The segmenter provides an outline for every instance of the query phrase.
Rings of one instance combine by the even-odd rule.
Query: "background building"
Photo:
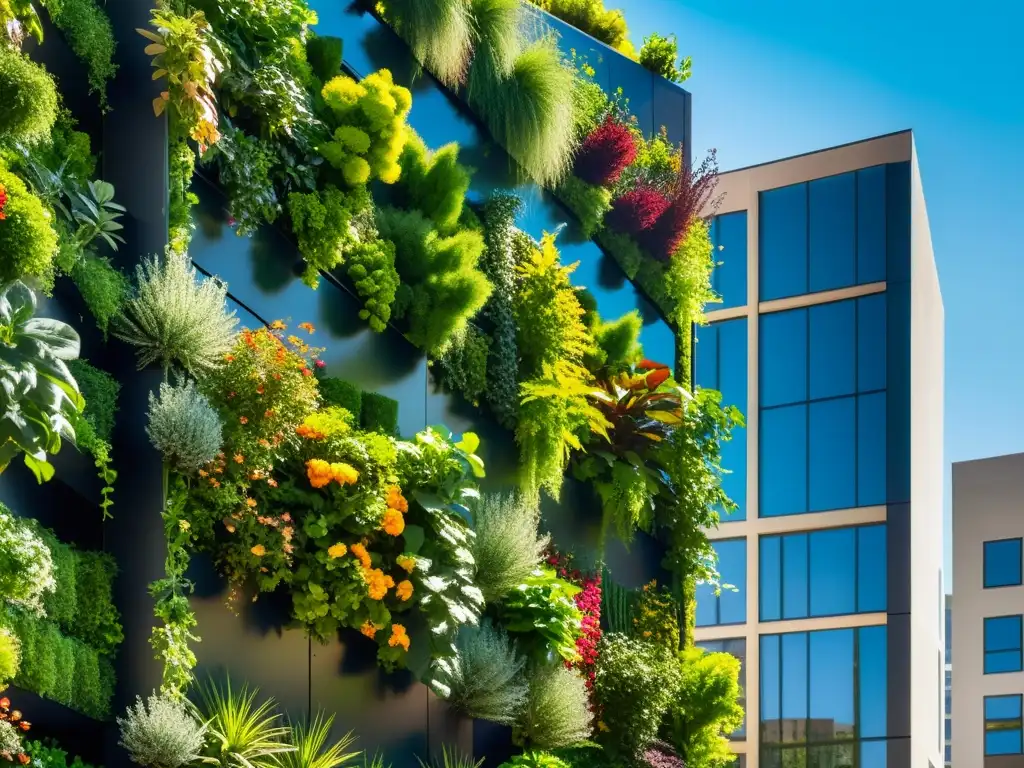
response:
[[[957,660],[957,670],[952,703],[952,718],[956,725],[956,737],[952,747],[952,765],[985,768],[1010,768],[1024,765],[1024,747],[1022,743],[1022,696],[1024,692],[1024,665],[1022,661],[1022,614],[1024,610],[1024,588],[1022,584],[1021,553],[1024,519],[1021,515],[1021,503],[1024,498],[1024,453],[953,464],[953,554]]]
[[[748,424],[723,451],[727,490],[740,507],[713,533],[723,582],[736,586],[717,595],[707,586],[699,587],[696,637],[699,644],[729,650],[744,658],[747,724],[733,739],[746,768],[816,765],[891,768],[939,766],[943,750],[942,427],[943,313],[912,136],[905,132],[723,174],[718,190],[726,195],[712,226],[722,265],[714,277],[723,301],[708,313],[710,324],[697,330],[696,379],[742,409]]]
[[[944,684],[945,690],[945,710],[944,739],[945,743],[944,762],[945,768],[950,768],[952,764],[951,754],[952,734],[952,614],[953,607],[952,595],[946,594],[945,599],[945,674]]]

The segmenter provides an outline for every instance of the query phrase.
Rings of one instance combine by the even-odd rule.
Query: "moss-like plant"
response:
[[[77,614],[72,634],[95,649],[111,655],[124,638],[120,620],[120,614],[113,602],[113,581],[117,572],[116,562],[110,555],[100,552],[79,552],[76,570],[77,604]]]
[[[612,193],[606,188],[589,184],[574,176],[567,176],[558,188],[557,194],[564,204],[575,214],[579,221],[581,234],[587,238],[591,237],[601,228],[605,215],[612,209],[611,200]]]
[[[0,47],[0,91],[3,95],[3,108],[0,112],[0,144],[20,142],[30,146],[44,141],[49,136],[57,117],[58,99],[55,83],[44,67],[32,61],[15,47],[4,45]],[[0,247],[0,253],[8,252]]]
[[[459,144],[451,143],[433,152],[429,151],[418,135],[412,135],[408,141],[400,159],[402,170],[401,185],[407,196],[409,207],[420,210],[434,222],[439,232],[449,234],[455,230],[462,216],[464,201],[470,185],[470,175],[467,169],[458,162]]]
[[[436,361],[439,368],[442,382],[449,391],[460,393],[464,398],[475,405],[479,405],[479,398],[484,392],[488,383],[487,368],[491,338],[474,326],[468,326],[462,335],[452,340],[451,344],[443,351]]]
[[[363,429],[393,436],[398,433],[398,421],[399,405],[398,401],[377,393],[363,392],[362,399],[360,422]]]
[[[418,60],[445,85],[454,86],[462,82],[471,53],[474,31],[466,0],[386,0],[380,4],[385,18],[407,42]]]
[[[52,225],[52,217],[39,198],[29,190],[22,180],[7,168],[0,158],[0,192],[4,201],[0,213],[4,217],[0,229],[0,284],[28,276],[40,277],[47,281],[51,279],[52,265],[57,248],[57,235]],[[0,49],[0,67],[5,54]]]
[[[364,186],[348,193],[329,185],[323,190],[310,193],[292,192],[288,199],[288,207],[293,229],[297,237],[299,250],[307,264],[302,280],[313,289],[319,284],[319,272],[331,270],[343,261],[345,253],[355,243],[352,216],[369,206],[369,198]]]
[[[384,332],[391,317],[391,309],[399,284],[399,279],[395,264],[395,253],[394,244],[389,241],[376,238],[354,244],[347,256],[348,274],[365,305],[359,312],[360,318],[368,321],[371,329],[377,332]]]
[[[112,62],[116,45],[110,21],[104,10],[93,0],[43,0],[55,26],[60,29],[74,53],[87,66],[90,91],[98,95],[101,108],[107,108],[106,85],[116,75],[117,66]]]
[[[75,378],[86,403],[83,416],[93,427],[98,437],[107,442],[111,442],[120,389],[120,385],[115,378],[106,372],[96,368],[83,358],[69,361],[68,366]]]
[[[54,591],[45,596],[44,603],[47,618],[59,625],[64,632],[70,632],[76,621],[78,608],[77,597],[77,565],[78,559],[76,551],[56,538],[52,531],[36,525],[36,529],[50,551],[53,565],[53,573],[56,584]]]
[[[328,81],[340,73],[343,56],[343,40],[339,37],[310,34],[306,41],[306,57],[314,75],[323,83]]]
[[[319,390],[325,404],[345,408],[350,414],[359,415],[362,411],[362,391],[357,387],[349,382],[332,377],[325,377],[319,380]]]
[[[86,253],[76,263],[71,273],[71,277],[79,291],[87,307],[94,317],[97,326],[105,336],[113,319],[120,311],[129,292],[130,284],[128,279],[121,271],[114,267],[108,258]]]

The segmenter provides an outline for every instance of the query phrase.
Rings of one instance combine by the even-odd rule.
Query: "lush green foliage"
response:
[[[87,307],[92,314],[99,329],[106,335],[111,322],[121,310],[130,290],[130,285],[126,276],[112,265],[108,258],[84,253],[72,270],[71,277],[78,289]]]
[[[42,66],[33,62],[16,48],[8,45],[0,45],[0,90],[4,95],[4,108],[0,117],[0,144],[20,142],[31,145],[44,141],[50,134],[58,114],[58,97],[53,79]]]
[[[629,58],[636,58],[635,50],[629,39],[627,26],[622,10],[605,9],[603,0],[530,0],[548,12],[615,49]]]
[[[436,363],[440,371],[441,381],[449,391],[456,392],[475,405],[479,405],[479,399],[485,392],[488,382],[487,364],[491,342],[489,336],[470,324],[462,334],[454,338],[445,350],[438,356]]]
[[[640,639],[609,633],[602,638],[594,690],[601,709],[604,727],[600,738],[609,750],[626,760],[631,760],[656,737],[666,712],[679,685],[680,673],[678,663],[671,649]]]
[[[468,4],[463,0],[386,0],[380,5],[384,16],[407,42],[418,60],[422,63],[442,82],[449,86],[455,86],[463,80],[470,55],[474,32]]]
[[[0,628],[0,692],[4,689],[7,683],[16,677],[20,669],[21,655],[20,643],[15,635],[8,629]]]
[[[27,754],[32,758],[32,764],[38,768],[95,768],[83,762],[77,755],[69,765],[66,752],[56,746],[45,745],[39,741],[30,741],[23,745]]]
[[[161,383],[158,398],[151,391],[149,397],[148,424],[146,431],[152,443],[161,453],[166,465],[183,474],[190,474],[212,461],[220,451],[222,440],[222,426],[220,418],[205,396],[195,389],[194,381],[189,380],[183,384],[172,385]]]
[[[51,552],[34,528],[14,518],[11,512],[0,505],[0,592],[4,597],[4,602],[37,615],[45,615],[44,600],[47,594],[51,594],[56,589]]]
[[[360,422],[363,429],[369,431],[391,436],[398,435],[398,424],[399,402],[378,393],[364,392],[362,398],[362,404]]]
[[[547,752],[529,751],[516,756],[510,760],[502,764],[499,768],[572,768],[572,765],[553,754]]]
[[[144,258],[137,267],[134,290],[114,324],[114,335],[135,346],[140,370],[151,363],[158,363],[166,370],[175,367],[193,374],[209,371],[219,365],[232,344],[232,332],[238,321],[234,312],[228,313],[225,308],[226,286],[214,279],[200,282],[187,254],[169,251],[164,258]]]
[[[106,84],[116,75],[117,66],[112,62],[116,46],[110,21],[103,9],[92,0],[44,0],[44,4],[55,26],[60,29],[75,55],[87,65],[90,91],[97,94],[101,108],[106,108]]]
[[[458,162],[459,145],[453,142],[431,153],[421,139],[409,129],[410,137],[400,158],[401,172],[401,186],[406,198],[406,207],[416,209],[432,220],[440,233],[451,234],[457,229],[462,215],[464,202],[470,185],[470,172]]]
[[[319,380],[320,395],[327,406],[335,406],[343,408],[353,415],[361,413],[363,393],[359,388],[347,381],[331,377],[324,377]]]
[[[319,284],[319,271],[330,271],[343,261],[345,252],[355,243],[352,218],[365,208],[369,202],[365,189],[361,187],[351,193],[344,192],[330,185],[321,191],[306,193],[293,192],[288,197],[288,207],[293,230],[297,238],[299,251],[307,265],[303,277],[304,282],[314,288]]]
[[[497,610],[503,625],[508,631],[519,635],[520,645],[534,653],[537,658],[544,659],[551,653],[567,662],[575,662],[580,657],[576,646],[582,630],[582,615],[573,598],[579,593],[580,588],[557,576],[555,570],[545,567],[537,569],[520,584],[504,596]]]
[[[644,586],[640,592],[635,609],[631,634],[636,637],[672,651],[680,649],[680,611],[678,603],[669,588],[665,587],[658,589],[657,582],[653,581]]]
[[[383,333],[391,317],[391,307],[394,302],[399,285],[399,278],[395,265],[395,245],[389,241],[375,238],[355,243],[347,253],[347,272],[364,304],[359,313],[361,319],[367,320],[372,330]]]
[[[691,76],[692,57],[686,57],[680,61],[678,51],[678,42],[675,34],[671,34],[665,37],[655,32],[645,38],[639,54],[639,62],[646,68],[654,73],[674,82],[681,83],[686,81]]]
[[[528,674],[529,685],[527,703],[514,728],[514,740],[524,746],[549,750],[569,746],[590,737],[592,717],[589,707],[589,698],[584,680],[577,673],[562,666],[552,666],[544,664],[533,667]]]
[[[448,701],[456,709],[471,717],[509,725],[514,724],[527,699],[527,685],[521,673],[525,664],[504,632],[488,622],[476,627],[464,627],[459,634],[457,656],[441,661],[439,666],[447,673],[442,678],[449,690]]]
[[[111,375],[90,365],[85,359],[68,360],[67,365],[74,377],[85,400],[85,407],[82,414],[85,420],[89,422],[98,438],[108,443],[111,441],[115,422],[120,385]]]
[[[233,688],[230,679],[222,685],[211,680],[200,688],[199,712],[207,725],[207,736],[204,755],[211,762],[224,768],[272,768],[275,757],[294,749],[287,741],[290,731],[283,723],[272,698],[257,703],[258,690],[245,685],[238,689]]]
[[[206,726],[198,722],[191,709],[181,701],[168,696],[151,695],[145,703],[139,696],[134,705],[129,706],[123,718],[117,718],[120,734],[119,745],[127,751],[134,763],[149,768],[175,768],[195,762],[202,756]]]
[[[326,82],[340,73],[343,48],[343,40],[339,37],[310,34],[306,41],[306,58],[315,77],[322,82]]]
[[[276,158],[271,145],[257,137],[249,136],[225,121],[222,137],[204,159],[217,158],[220,185],[231,201],[230,212],[240,236],[251,235],[263,223],[274,223],[282,209],[271,176]]]
[[[538,534],[540,514],[537,506],[519,494],[486,494],[473,507],[474,529],[476,533],[473,550],[478,566],[476,582],[488,603],[498,602],[528,582],[537,569],[550,542],[550,537]]]
[[[98,552],[78,552],[75,578],[77,598],[76,618],[71,633],[94,649],[109,655],[113,654],[124,638],[118,610],[113,603],[113,581],[117,572],[116,563],[110,555]]]
[[[475,33],[474,52],[470,66],[465,91],[467,99],[473,103],[481,103],[481,98],[486,99],[485,89],[508,78],[514,69],[516,60],[522,51],[525,40],[523,33],[523,18],[518,0],[468,0],[468,10]]]
[[[605,214],[611,209],[612,192],[602,186],[589,184],[574,176],[569,176],[558,187],[557,194],[564,203],[578,218],[582,235],[587,238],[591,237],[601,228]]]
[[[45,282],[49,281],[54,256],[57,249],[57,236],[52,224],[52,216],[38,197],[29,190],[21,179],[5,167],[0,158],[0,185],[6,200],[3,210],[3,225],[0,230],[0,283],[6,283],[27,276],[41,277]],[[0,50],[0,63],[4,54]]]

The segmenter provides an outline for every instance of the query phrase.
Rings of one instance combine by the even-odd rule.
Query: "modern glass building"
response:
[[[1024,497],[1024,453],[953,464],[953,555],[957,660],[956,680],[952,690],[952,719],[956,724],[956,738],[952,745],[952,765],[982,768],[1016,768],[1024,765],[1024,741],[1022,737],[1022,698],[1024,694],[1024,670],[1022,616],[1024,612],[1024,581],[1022,577],[1022,540],[1024,533],[1021,502]]]
[[[942,450],[943,312],[912,135],[904,132],[723,174],[718,191],[726,193],[712,225],[721,265],[714,275],[722,303],[708,308],[709,324],[696,330],[695,382],[722,391],[724,403],[739,405],[748,424],[723,450],[727,491],[739,506],[712,534],[724,587],[717,596],[709,586],[698,587],[696,640],[702,647],[733,652],[743,660],[747,725],[732,736],[741,767],[752,768],[838,767],[895,768],[941,766],[944,746],[942,536]]]

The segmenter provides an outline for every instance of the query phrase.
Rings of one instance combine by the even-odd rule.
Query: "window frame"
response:
[[[1024,614],[1009,614],[983,618],[983,675],[1008,674],[1024,671]],[[994,622],[1008,619],[1017,621],[1017,648],[1009,647],[990,650],[988,646],[990,622]],[[989,654],[999,654],[1012,653],[1015,649],[1017,653],[1017,668],[989,671],[988,666]]]
[[[982,575],[983,589],[995,589],[1010,588],[1020,586],[1024,583],[1024,538],[1018,537],[1009,537],[1000,539],[989,540],[983,541],[983,571]],[[1017,579],[1016,583],[995,584],[989,586],[987,578],[989,557],[989,544],[1003,544],[1008,542],[1016,542],[1018,554]]]
[[[1024,715],[1024,694],[1000,694],[1000,695],[983,696],[983,755],[986,757],[990,756],[1015,755],[1024,753]],[[987,711],[989,700],[1016,699],[1018,713],[1015,720],[1017,727],[998,730],[1015,731],[1020,735],[1021,747],[1017,752],[988,752],[987,734],[998,729],[989,729],[989,719]],[[1000,722],[999,718],[992,722]],[[1011,724],[1015,721],[1010,719]]]

